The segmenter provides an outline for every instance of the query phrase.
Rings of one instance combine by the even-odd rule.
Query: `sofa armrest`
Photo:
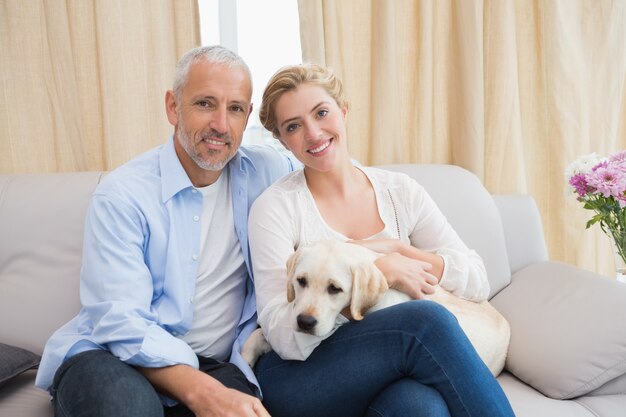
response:
[[[548,260],[548,256],[540,214],[533,198],[528,195],[494,195],[493,198],[500,213],[505,236],[506,245],[511,271],[513,273],[531,264]]]
[[[511,283],[490,301],[509,321],[511,328],[511,338],[506,365],[507,370],[526,383],[547,396],[556,399],[568,399],[589,393],[626,373],[626,321],[623,314],[626,307],[626,285],[609,278],[565,264],[556,262],[541,262],[524,268],[513,275]]]

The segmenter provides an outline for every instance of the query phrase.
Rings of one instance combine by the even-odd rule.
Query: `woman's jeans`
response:
[[[335,417],[391,416],[400,417],[442,416],[465,416],[484,417],[515,416],[504,393],[459,326],[456,318],[443,307],[431,301],[419,300],[405,303],[369,314],[360,322],[351,322],[340,327],[334,334],[319,345],[306,361],[282,361],[275,352],[270,352],[259,359],[255,370],[264,396],[264,403],[272,417]]]
[[[66,361],[56,372],[53,387],[53,403],[56,417],[192,417],[195,415],[182,403],[172,407],[163,407],[159,396],[147,379],[131,366],[124,363],[107,351],[99,350],[91,350],[79,354]],[[254,396],[258,394],[258,390],[235,365],[199,357],[200,370],[210,375],[226,386]]]

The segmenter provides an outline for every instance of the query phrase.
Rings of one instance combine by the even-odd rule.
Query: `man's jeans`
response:
[[[93,350],[78,354],[65,362],[56,373],[53,386],[53,403],[56,417],[113,417],[163,417],[193,417],[194,415],[183,403],[173,407],[163,407],[158,395],[147,379],[132,367],[124,363],[107,351]],[[205,358],[199,358],[201,370],[215,378],[226,386],[254,396],[258,394],[258,389],[246,379],[245,375],[234,365]]]
[[[351,322],[342,326],[330,337],[320,344],[306,361],[283,361],[272,351],[259,359],[256,370],[264,397],[264,403],[273,417],[346,417],[381,416],[410,417],[433,416],[465,416],[484,417],[515,416],[501,388],[486,366],[481,360],[451,313],[441,306],[430,301],[418,300],[391,307],[369,314],[361,322]]]

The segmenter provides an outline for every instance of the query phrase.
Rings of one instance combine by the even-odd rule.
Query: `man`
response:
[[[81,283],[81,312],[48,340],[37,377],[37,385],[51,392],[56,416],[155,416],[164,415],[228,416],[270,416],[259,402],[255,376],[239,355],[241,345],[256,326],[256,312],[247,241],[247,218],[250,205],[268,185],[294,168],[289,158],[267,147],[239,148],[252,107],[250,71],[241,58],[220,46],[195,48],[183,56],[177,65],[173,89],[165,94],[167,119],[174,127],[173,137],[165,144],[142,155],[108,174],[96,189],[86,218]]]

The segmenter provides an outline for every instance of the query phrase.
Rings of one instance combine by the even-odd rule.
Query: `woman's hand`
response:
[[[421,299],[426,294],[433,294],[434,286],[438,284],[443,274],[444,266],[444,259],[439,255],[421,250],[398,239],[369,239],[367,240],[353,240],[348,242],[363,246],[378,253],[387,255],[378,259],[375,263],[385,276],[390,287],[405,293],[415,299]],[[384,258],[395,255],[389,259]],[[392,264],[398,262],[397,266]]]
[[[435,286],[438,285],[438,278],[430,273],[433,267],[431,263],[407,257],[395,252],[383,256],[379,258],[374,262],[376,266],[383,274],[387,280],[389,287],[402,292],[414,299],[422,299],[427,294],[431,294],[435,292]]]

